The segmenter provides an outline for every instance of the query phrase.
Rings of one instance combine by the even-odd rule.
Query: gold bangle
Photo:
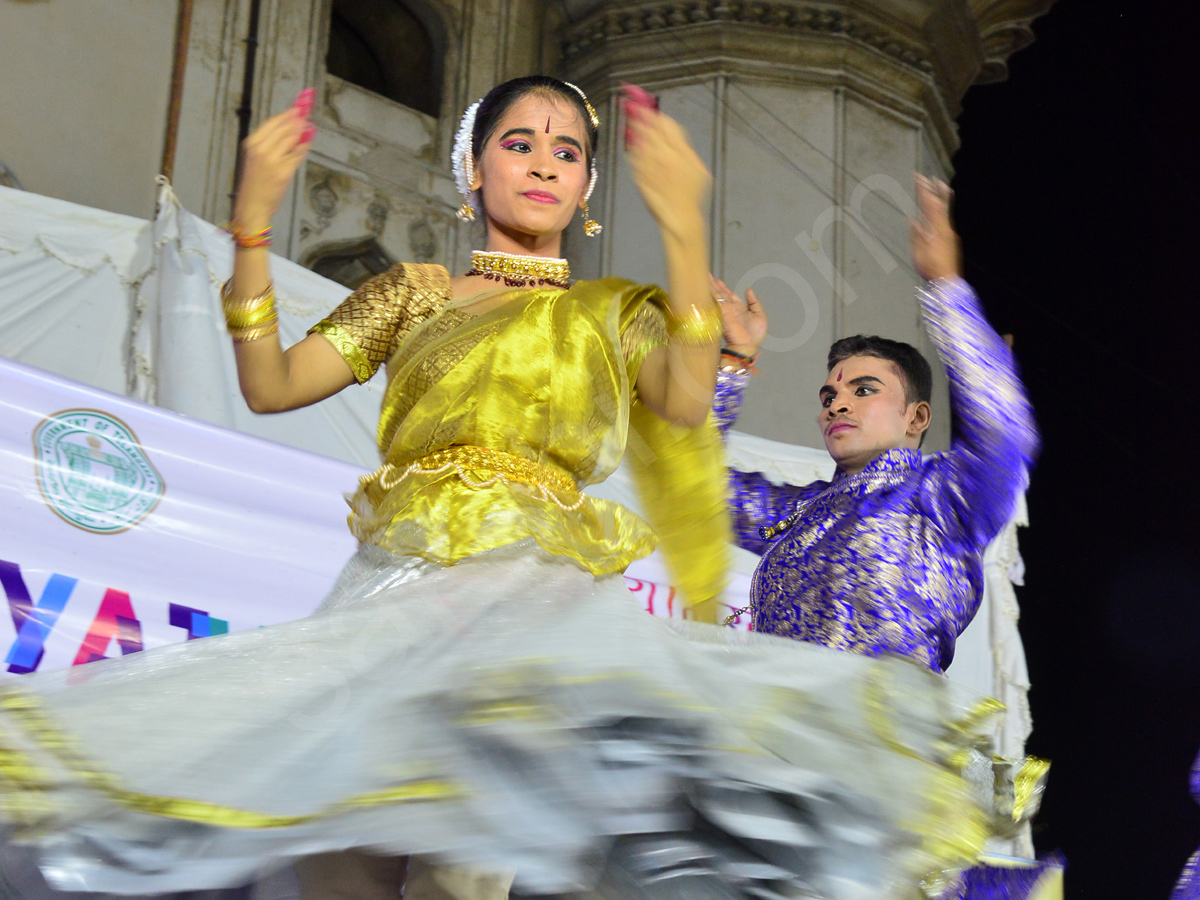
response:
[[[266,289],[258,295],[249,297],[234,298],[232,294],[232,277],[223,284],[220,292],[223,308],[228,309],[243,309],[274,301],[274,292],[273,283],[269,283]]]
[[[256,317],[227,322],[227,330],[231,333],[247,331],[251,329],[267,327],[273,323],[277,323],[278,319],[276,314],[273,308],[267,308],[267,315],[256,315]]]
[[[230,330],[252,327],[263,324],[278,317],[273,303],[268,302],[252,308],[240,310],[225,310],[226,324]]]
[[[667,331],[669,338],[686,346],[699,347],[708,346],[719,342],[723,334],[723,321],[717,305],[714,303],[704,308],[692,307],[686,316],[681,318],[672,310],[668,309]]]
[[[261,294],[247,298],[232,298],[232,278],[223,285],[221,290],[222,304],[227,327],[230,331],[247,329],[265,324],[276,317],[275,302],[273,284],[269,285]]]
[[[235,343],[244,343],[254,341],[267,336],[274,334],[278,331],[278,323],[277,319],[272,319],[269,323],[262,325],[241,329],[230,329],[230,336]]]

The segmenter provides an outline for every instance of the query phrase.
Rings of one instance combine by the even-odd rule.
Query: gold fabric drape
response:
[[[351,500],[350,526],[359,540],[444,565],[530,537],[548,553],[567,557],[595,575],[618,573],[661,543],[673,580],[701,618],[712,621],[727,567],[730,530],[723,498],[725,475],[720,442],[711,423],[693,430],[670,426],[637,402],[634,387],[642,360],[667,338],[661,324],[666,297],[660,289],[615,278],[575,283],[571,288],[520,288],[498,293],[490,310],[476,316],[450,301],[448,274],[437,266],[398,267],[356,292],[315,329],[329,337],[362,381],[385,359],[389,375],[377,434],[384,466],[364,479]],[[614,471],[627,449],[650,524],[618,504],[578,494],[577,489],[602,481]]]

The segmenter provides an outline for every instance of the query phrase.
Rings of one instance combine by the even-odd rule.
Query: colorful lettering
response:
[[[172,626],[182,628],[187,631],[187,640],[228,633],[228,621],[210,616],[206,611],[191,608],[180,604],[169,603],[169,622]]]
[[[128,593],[110,588],[105,593],[95,617],[72,664],[79,665],[105,658],[111,642],[115,637],[123,655],[143,650],[141,624],[134,611]]]
[[[0,560],[0,581],[3,585],[17,636],[5,659],[9,673],[25,674],[36,670],[44,655],[44,645],[77,583],[77,579],[55,574],[49,579],[37,604],[33,603],[19,566],[15,563]]]
[[[674,610],[675,588],[667,586],[659,585],[651,581],[635,578],[626,574],[625,579],[629,590],[640,598],[642,593],[646,592],[644,611],[652,615],[664,615],[668,617],[674,617]],[[660,607],[660,600],[657,595],[660,587],[666,588],[667,592],[665,613]]]

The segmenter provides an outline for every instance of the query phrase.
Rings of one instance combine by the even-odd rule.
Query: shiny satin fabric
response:
[[[938,900],[1063,900],[1065,863],[1061,856],[1054,855],[1035,861],[990,856],[964,874],[956,884]]]
[[[660,289],[614,278],[577,283],[570,288],[523,288],[491,293],[489,310],[477,316],[450,299],[448,275],[434,267],[421,267],[417,287],[399,266],[385,280],[353,295],[326,322],[372,321],[370,328],[321,328],[349,361],[372,357],[371,347],[389,347],[388,384],[380,417],[379,442],[384,467],[364,480],[351,501],[350,527],[360,541],[445,565],[531,537],[547,552],[568,558],[595,576],[618,573],[661,543],[669,567],[689,605],[713,599],[724,586],[730,528],[722,497],[720,442],[711,423],[695,430],[670,426],[637,402],[634,386],[644,356],[666,340],[661,320],[666,297]],[[628,446],[650,524],[617,503],[497,478],[494,468],[421,470],[420,459],[452,447],[483,447],[533,462],[584,487],[605,480],[619,464]],[[412,292],[426,299],[443,276],[441,308],[423,301],[420,322],[401,321],[386,303],[404,306]],[[388,328],[405,332],[399,342],[390,339]]]
[[[759,473],[729,471],[729,490],[737,541],[763,557],[752,582],[751,601],[756,630],[870,655],[896,652],[943,672],[953,660],[955,642],[980,607],[983,585],[982,554],[1008,519],[1037,452],[1039,434],[1011,351],[986,321],[973,290],[958,279],[935,282],[920,293],[926,328],[946,368],[955,423],[950,450],[924,457],[918,449],[895,448],[881,454],[853,476],[839,470],[831,481],[799,486],[774,484]],[[714,403],[725,428],[734,420],[748,378],[722,376]],[[775,531],[768,539],[758,530],[765,525]]]

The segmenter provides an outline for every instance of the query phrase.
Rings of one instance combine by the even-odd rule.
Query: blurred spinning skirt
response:
[[[524,542],[445,568],[364,545],[315,616],[291,623],[196,641],[27,678],[0,693],[0,820],[11,839],[36,845],[47,880],[59,889],[145,894],[241,884],[303,856],[350,847],[386,854],[420,853],[485,870],[517,870],[516,888],[529,893],[588,889],[602,873],[646,894],[696,893],[698,879],[710,897],[908,897],[922,877],[969,865],[984,840],[984,816],[955,766],[995,708],[914,663],[841,653],[772,637],[653,618],[639,609],[619,575],[599,579]]]

